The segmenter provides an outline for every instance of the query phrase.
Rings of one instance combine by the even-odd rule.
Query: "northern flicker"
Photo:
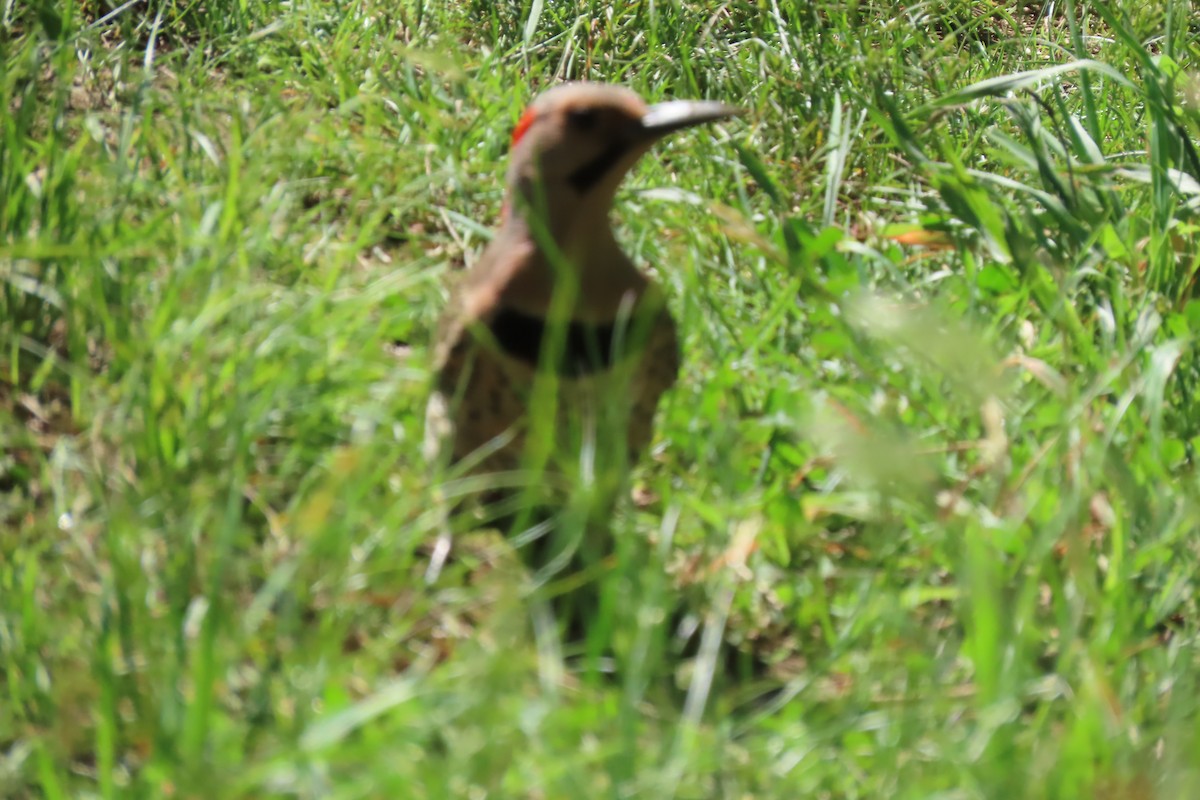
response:
[[[674,101],[649,106],[631,90],[608,85],[577,83],[558,86],[537,97],[517,123],[513,135],[502,221],[490,245],[457,285],[442,320],[434,352],[435,387],[427,410],[426,451],[431,458],[441,457],[471,473],[496,475],[496,488],[530,484],[541,490],[563,475],[612,487],[609,476],[626,468],[648,447],[659,397],[675,382],[679,359],[676,330],[659,287],[626,256],[615,240],[609,217],[617,187],[632,165],[667,133],[738,114],[738,109],[711,101]]]

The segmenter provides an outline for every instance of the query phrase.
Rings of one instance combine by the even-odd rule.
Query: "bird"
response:
[[[452,290],[432,346],[433,387],[426,407],[425,458],[465,475],[490,475],[487,503],[522,497],[553,506],[570,485],[591,486],[599,500],[592,508],[595,517],[609,514],[624,477],[650,446],[659,399],[676,381],[681,359],[678,333],[661,286],[629,258],[617,242],[610,216],[618,188],[633,165],[661,139],[674,131],[733,117],[742,110],[714,100],[676,100],[650,104],[628,87],[575,81],[549,88],[532,101],[513,128],[501,218],[489,245]]]

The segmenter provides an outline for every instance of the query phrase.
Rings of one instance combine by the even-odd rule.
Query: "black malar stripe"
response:
[[[598,156],[575,171],[568,176],[568,181],[573,188],[581,194],[585,193],[602,179],[611,171],[625,154],[628,149],[628,144],[624,142],[615,142]]]

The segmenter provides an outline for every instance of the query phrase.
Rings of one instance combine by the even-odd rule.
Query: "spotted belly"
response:
[[[652,440],[655,415],[661,396],[675,381],[680,361],[674,323],[664,312],[649,331],[642,348],[599,369],[545,374],[527,360],[468,337],[448,352],[438,389],[431,398],[427,414],[427,447],[431,456],[447,456],[470,474],[519,472],[529,480],[540,480],[545,473],[590,480],[625,471],[642,456]]]

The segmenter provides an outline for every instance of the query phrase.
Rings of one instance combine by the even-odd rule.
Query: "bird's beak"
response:
[[[743,110],[720,102],[679,100],[651,105],[641,119],[640,131],[649,139],[655,139],[677,130],[742,114]]]

